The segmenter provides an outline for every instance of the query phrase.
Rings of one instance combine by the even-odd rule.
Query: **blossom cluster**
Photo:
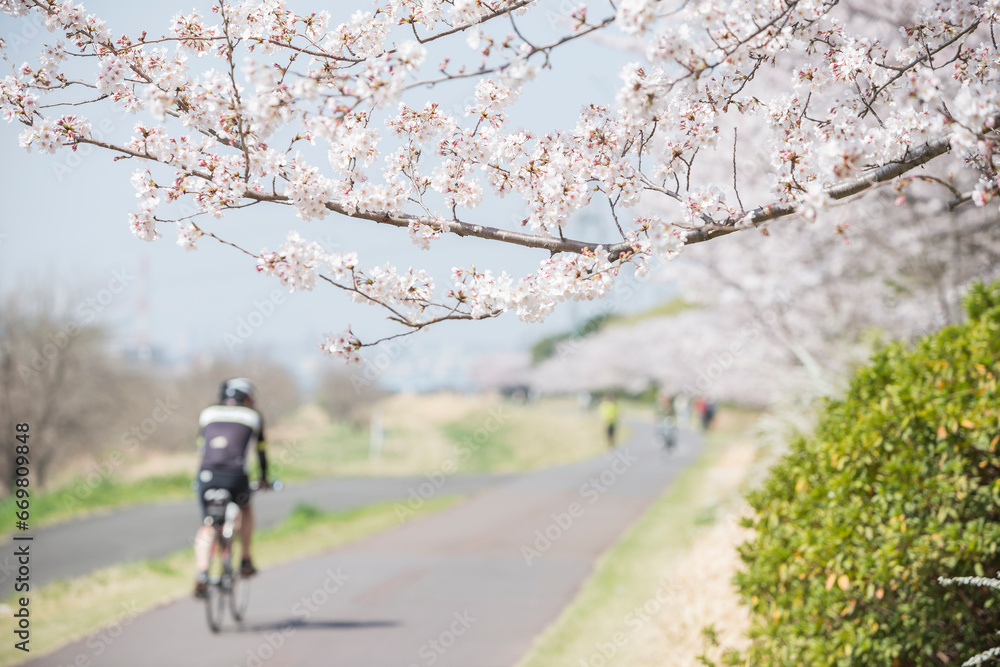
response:
[[[362,272],[355,259],[329,253],[292,235],[280,251],[261,253],[258,269],[294,289],[309,290],[323,270],[357,299],[388,308],[415,327],[448,313],[474,319],[511,311],[528,321],[543,319],[561,300],[598,298],[607,293],[622,263],[674,257],[695,233],[746,226],[758,210],[794,211],[812,221],[831,205],[836,185],[866,179],[886,165],[905,163],[930,144],[951,148],[948,191],[983,207],[998,196],[1000,164],[996,133],[1000,115],[1000,54],[992,37],[999,13],[996,0],[936,0],[916,8],[888,3],[903,19],[878,23],[830,0],[707,0],[670,7],[654,0],[624,0],[604,8],[583,2],[567,12],[565,34],[548,44],[527,40],[516,22],[538,3],[534,0],[379,0],[337,24],[326,10],[300,15],[281,0],[246,0],[174,16],[163,39],[119,35],[73,0],[40,3],[1,0],[0,10],[15,17],[38,13],[59,40],[0,81],[0,114],[24,125],[20,145],[46,153],[94,141],[82,106],[101,103],[139,117],[129,138],[101,146],[146,162],[133,176],[138,204],[129,221],[135,235],[148,242],[161,236],[156,226],[174,202],[190,202],[196,214],[219,218],[232,209],[263,202],[287,205],[306,222],[337,214],[397,223],[424,249],[449,231],[505,240],[491,225],[466,222],[496,196],[519,199],[521,228],[504,230],[524,245],[550,249],[552,255],[528,278],[462,268],[439,300],[429,275],[418,269],[375,268]],[[635,61],[623,66],[613,105],[597,100],[580,111],[573,127],[546,131],[512,126],[512,109],[556,48],[614,25],[639,47]],[[576,214],[595,203],[610,213],[621,238],[574,241]],[[414,91],[467,84],[468,103],[448,110],[434,100],[413,103]],[[191,249],[203,231],[184,217],[178,229],[180,246]],[[69,61],[94,65],[82,82],[62,71]],[[428,62],[437,40],[450,40],[450,59]],[[744,184],[766,199],[745,207],[738,188]],[[72,102],[74,114],[49,111]],[[513,35],[499,36],[500,25],[512,25]],[[353,349],[350,336],[332,349]]]
[[[263,274],[276,277],[292,292],[297,290],[306,291],[313,289],[319,271],[324,267],[328,267],[336,275],[352,270],[356,264],[356,258],[328,254],[318,243],[305,241],[298,233],[293,231],[288,234],[285,244],[278,252],[262,250],[258,258],[257,271]]]

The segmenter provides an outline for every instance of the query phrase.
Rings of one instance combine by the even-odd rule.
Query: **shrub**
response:
[[[845,399],[826,403],[814,434],[796,439],[763,486],[750,495],[755,537],[740,547],[745,569],[735,580],[752,613],[750,665],[883,665],[895,667],[955,664],[997,643],[995,601],[988,590],[941,585],[938,576],[980,576],[1000,572],[1000,393],[997,386],[1000,362],[1000,286],[975,286],[966,299],[968,321],[926,337],[911,348],[894,343],[876,353],[868,366],[857,371]]]

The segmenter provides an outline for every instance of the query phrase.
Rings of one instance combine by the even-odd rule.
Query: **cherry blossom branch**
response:
[[[605,244],[568,239],[558,239],[455,220],[444,222],[444,231],[460,237],[474,237],[527,247],[545,250],[552,254],[567,252],[582,254],[603,245],[613,258],[631,251],[631,244],[627,242]],[[327,202],[323,205],[331,211],[345,216],[408,229],[414,223],[433,226],[442,225],[439,219],[412,215],[405,213],[352,211],[337,203]],[[88,137],[80,137],[77,142],[96,146],[125,154],[131,157],[153,160],[165,164],[169,163],[149,154],[136,151]],[[253,190],[245,190],[243,196],[256,202],[291,203],[290,198],[281,194],[260,192]],[[188,174],[207,181],[213,180],[210,174],[189,169]]]
[[[316,277],[336,288],[354,295],[360,300],[369,304],[378,306],[391,314],[388,319],[407,327],[408,331],[368,343],[359,342],[358,347],[370,347],[397,337],[414,333],[432,325],[447,321],[464,321],[491,318],[501,315],[504,311],[494,309],[477,317],[468,312],[460,311],[461,301],[452,306],[421,299],[414,300],[414,304],[422,312],[428,309],[445,310],[444,314],[438,315],[422,320],[415,320],[386,301],[365,291],[358,287],[359,277],[356,272],[351,271],[351,285],[343,284],[324,274],[318,273]],[[261,256],[196,225],[195,227],[199,235],[207,236],[224,245],[231,247],[256,260],[260,260]]]
[[[737,155],[738,133],[738,129],[734,127],[734,135],[732,159],[733,173],[733,187],[737,202],[742,210],[745,210],[739,193],[737,178]]]
[[[308,55],[326,60],[341,61],[351,65],[365,62],[365,58],[339,56],[317,48],[311,49],[271,39],[266,42],[273,46],[290,50],[304,55]],[[313,42],[307,40],[315,46]]]
[[[201,235],[208,236],[221,244],[229,246],[244,254],[245,254],[255,259],[259,259],[259,255],[248,250],[233,242],[223,239],[214,233],[199,226],[195,225],[196,228]]]
[[[616,19],[611,15],[598,24],[590,25],[585,29],[559,39],[545,45],[535,46],[524,40],[530,46],[530,50],[518,59],[526,60],[540,53],[545,54],[547,63],[552,50],[569,42],[611,25]],[[429,79],[415,82],[406,86],[405,90],[426,86],[431,86],[448,81],[485,75],[506,69],[512,63],[509,62],[492,67],[454,74],[446,74],[442,77],[435,79]]]
[[[218,3],[219,19],[203,19],[198,11],[176,17],[163,40],[115,36],[103,21],[72,2],[11,0],[4,11],[19,13],[30,4],[75,47],[46,46],[35,63],[13,68],[0,84],[0,112],[29,126],[18,137],[22,147],[44,154],[89,143],[112,151],[116,158],[141,158],[166,166],[166,171],[145,162],[131,176],[139,201],[128,226],[144,242],[159,238],[157,208],[182,199],[216,217],[238,208],[267,202],[292,207],[300,220],[321,219],[329,213],[405,229],[420,247],[447,233],[546,251],[536,274],[522,278],[456,269],[454,291],[434,302],[434,282],[426,271],[388,267],[363,271],[349,254],[329,253],[291,232],[282,252],[261,251],[257,268],[293,289],[311,289],[321,269],[354,299],[380,306],[393,321],[411,329],[446,319],[476,319],[512,309],[525,321],[543,320],[562,300],[604,297],[623,263],[672,257],[687,245],[798,213],[812,218],[821,207],[891,182],[903,188],[917,168],[955,149],[952,164],[979,178],[974,191],[966,194],[942,181],[956,204],[972,199],[979,207],[998,196],[995,126],[1000,100],[993,29],[999,15],[990,3],[944,0],[913,9],[913,22],[878,37],[867,27],[852,34],[833,0],[699,4],[678,0],[671,9],[653,0],[608,1],[616,15],[590,24],[583,5],[536,44],[511,11],[527,9],[533,0],[495,0],[386,3],[334,27],[327,11],[304,16],[267,2]],[[645,42],[644,61],[624,63],[615,103],[596,95],[568,128],[513,128],[508,121],[532,71],[555,64],[554,49],[614,24]],[[737,132],[730,148],[721,135],[752,128],[760,175],[770,177],[768,205],[746,212],[739,188]],[[144,114],[128,139],[107,140],[77,108],[91,104]],[[599,203],[605,197],[618,232],[604,243],[573,238],[572,216]],[[448,113],[440,101],[402,93],[454,79],[477,79],[472,106]],[[516,197],[525,209],[523,226],[473,224],[487,196]],[[451,37],[459,44],[464,30],[481,52],[435,72],[423,44]],[[58,64],[70,58],[90,58],[83,85],[96,91],[55,92],[68,86]],[[484,22],[509,17],[514,33],[501,43],[482,33]],[[178,222],[178,244],[190,249],[202,231],[184,216]],[[787,75],[786,87],[777,89],[758,80],[766,64]],[[630,217],[625,211],[665,205],[680,214]],[[192,55],[210,55],[214,66],[193,65]],[[735,202],[727,205],[730,161]],[[275,59],[266,64],[250,54],[263,50]],[[252,56],[245,71],[237,65],[241,56]],[[71,60],[74,72],[88,61]]]
[[[408,228],[413,224],[420,224],[444,227],[443,231],[462,237],[473,237],[548,251],[552,254],[567,252],[582,254],[603,245],[613,257],[627,251],[632,247],[629,243],[606,244],[568,239],[562,240],[554,238],[503,229],[455,220],[451,220],[443,222],[438,219],[417,216],[405,213],[384,211],[372,212],[352,211],[342,205],[332,202],[326,202],[325,207],[330,211],[352,218],[361,219],[402,228]],[[246,191],[244,196],[255,200],[289,202],[287,196],[270,194],[253,191]]]
[[[671,82],[671,88],[682,81],[692,77],[696,79],[702,76],[705,71],[711,71],[737,54],[741,49],[768,32],[772,34],[779,32],[786,27],[790,14],[797,4],[798,0],[789,1],[780,13],[762,25],[755,24],[756,29],[747,35],[726,46],[718,43],[708,30],[708,36],[722,53],[722,57],[716,58],[714,65],[702,60],[703,67],[693,68],[687,64],[680,61],[675,62],[688,70],[687,74]],[[759,68],[761,58],[751,72],[746,75],[738,90],[742,90],[753,77]],[[837,4],[837,0],[829,0],[823,4],[827,13]],[[730,94],[730,99],[738,93],[737,91]],[[816,21],[808,21],[806,25],[812,25]]]
[[[864,117],[870,110],[874,113],[871,106],[881,94],[914,67],[925,61],[932,63],[933,56],[947,48],[960,39],[974,32],[980,26],[980,21],[975,21],[951,38],[932,51],[928,49],[922,56],[903,66],[892,67],[880,64],[879,66],[896,71],[896,74],[883,84],[874,90],[865,102],[866,106],[859,116]]]
[[[552,254],[567,252],[582,254],[604,245],[613,261],[632,252],[632,246],[628,241],[606,244],[530,234],[470,223],[455,219],[445,222],[443,231],[462,237],[473,237],[526,247],[546,250]],[[922,145],[899,160],[874,169],[864,176],[825,189],[824,193],[832,200],[840,200],[863,192],[875,186],[892,180],[950,151],[950,139],[942,138]],[[783,203],[758,207],[741,218],[730,218],[723,222],[714,222],[706,216],[699,216],[708,223],[687,232],[685,244],[699,243],[750,227],[758,227],[767,222],[792,215],[798,211],[798,204]],[[333,202],[325,202],[327,210],[346,216],[407,229],[413,224],[440,225],[440,220],[398,212],[365,212],[352,210]],[[156,160],[153,156],[82,136],[77,142],[92,144],[137,157]],[[258,201],[290,203],[288,196],[248,190],[242,196]],[[211,181],[211,175],[191,170],[190,175]],[[678,194],[647,184],[648,188],[679,198]],[[994,124],[1000,126],[1000,114],[994,117]]]
[[[824,189],[823,193],[832,200],[841,200],[866,191],[878,185],[892,180],[950,151],[951,147],[950,138],[942,138],[923,144],[912,151],[908,150],[903,158],[878,167],[861,177]],[[686,244],[699,243],[735,232],[749,226],[757,227],[769,221],[789,216],[797,212],[799,207],[796,203],[783,203],[758,207],[741,218],[731,218],[726,221],[691,230],[686,237]],[[1000,126],[1000,114],[996,114],[990,124],[995,127]]]
[[[414,25],[414,35],[419,43],[424,44],[437,40],[450,35],[458,33],[477,26],[526,6],[534,2],[536,0],[519,0],[508,7],[500,10],[496,10],[491,14],[482,17],[478,20],[456,26],[442,32],[426,37],[421,37],[417,34]]]
[[[76,102],[61,102],[42,105],[38,105],[38,110],[64,107],[72,107],[83,106],[97,102],[107,98],[109,95],[101,95],[99,97],[87,100]],[[48,90],[63,88],[65,86],[60,86],[58,87],[50,87]]]

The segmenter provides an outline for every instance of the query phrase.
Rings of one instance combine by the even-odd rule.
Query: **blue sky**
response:
[[[58,296],[69,314],[78,319],[97,315],[122,345],[133,345],[142,334],[174,360],[220,355],[252,348],[271,354],[305,376],[331,361],[317,351],[323,332],[338,332],[350,324],[364,339],[397,332],[378,310],[352,303],[330,288],[288,295],[276,280],[256,275],[251,258],[203,238],[197,251],[187,252],[176,246],[171,228],[156,243],[139,242],[128,229],[127,215],[136,201],[128,177],[139,164],[129,161],[113,162],[105,152],[29,154],[17,146],[18,124],[0,124],[0,189],[4,203],[0,213],[0,292],[46,286]],[[454,264],[473,264],[522,275],[531,272],[544,255],[474,239],[443,239],[422,252],[401,231],[328,215],[323,221],[301,222],[288,207],[256,208],[231,214],[210,228],[252,250],[279,247],[290,228],[330,249],[356,250],[367,265],[389,262],[432,267],[440,283]],[[561,309],[543,325],[522,324],[512,314],[492,321],[445,324],[422,333],[397,355],[385,376],[394,386],[416,388],[457,382],[476,358],[503,350],[524,349],[543,336],[567,328],[601,306],[572,304]],[[584,102],[612,102],[621,65],[636,56],[590,42],[575,43],[554,55],[555,70],[542,72],[511,111],[512,122],[535,130],[570,127]],[[142,27],[120,3],[84,3],[107,20],[115,32],[162,34],[174,12],[200,6],[207,15],[208,3],[160,3],[144,6]],[[53,35],[2,16],[0,30],[18,61],[29,59]],[[415,105],[427,96],[459,109],[471,93],[474,80],[413,94],[405,100]],[[465,217],[488,224],[521,215],[518,201],[510,198],[487,204]],[[615,310],[628,311],[650,306],[670,295],[669,285],[649,284],[636,295],[610,304]],[[113,115],[92,117],[92,124],[117,137],[130,130],[136,118]],[[590,224],[610,234],[604,208],[589,208]],[[559,3],[550,2],[533,28],[545,33],[546,11],[558,11]],[[567,77],[561,72],[564,66],[583,68],[583,76]],[[350,8],[369,7],[369,3],[351,3]]]

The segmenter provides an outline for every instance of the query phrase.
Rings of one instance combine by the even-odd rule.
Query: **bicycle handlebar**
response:
[[[255,492],[262,490],[281,491],[283,487],[283,483],[279,480],[274,480],[270,482],[270,484],[262,489],[259,480],[254,481],[250,482],[250,489]]]

